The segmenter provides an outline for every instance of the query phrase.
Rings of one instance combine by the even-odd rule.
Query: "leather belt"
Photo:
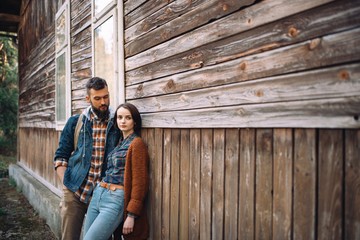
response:
[[[123,190],[124,188],[124,186],[110,183],[102,182],[100,182],[100,186],[104,188],[108,189],[112,191],[116,191],[114,190],[119,189]]]

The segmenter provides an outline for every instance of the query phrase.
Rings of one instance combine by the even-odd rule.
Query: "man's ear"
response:
[[[90,103],[90,99],[89,95],[86,95],[86,100],[89,104]]]

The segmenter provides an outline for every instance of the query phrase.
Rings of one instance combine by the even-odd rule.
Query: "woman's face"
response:
[[[120,130],[123,132],[124,136],[126,136],[134,132],[134,125],[135,123],[129,110],[122,107],[120,107],[117,111],[117,124]]]

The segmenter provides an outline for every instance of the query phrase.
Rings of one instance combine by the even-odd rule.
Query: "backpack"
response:
[[[83,114],[80,114],[75,128],[74,135],[74,150],[76,149],[78,141],[79,133],[81,128],[83,124],[82,120],[83,118]]]

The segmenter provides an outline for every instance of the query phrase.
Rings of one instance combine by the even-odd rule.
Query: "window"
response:
[[[71,113],[71,98],[70,63],[69,24],[70,26],[69,9],[69,4],[67,0],[56,14],[55,29],[55,94],[55,113],[56,129],[61,131],[64,126]]]
[[[123,31],[122,26],[122,1],[119,0],[118,4],[115,0],[93,0],[92,5],[92,15],[93,23],[92,21],[93,57],[93,76],[104,78],[108,84],[110,96],[110,105],[115,109],[119,103],[124,102],[124,85],[123,54],[121,54],[123,47],[122,35]],[[120,15],[118,18],[118,11]]]

